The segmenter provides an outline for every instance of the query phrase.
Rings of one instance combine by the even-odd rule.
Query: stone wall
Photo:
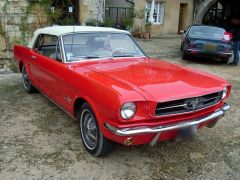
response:
[[[4,66],[11,58],[12,60],[12,50],[14,45],[17,44],[26,44],[32,36],[33,32],[38,28],[47,22],[46,16],[40,6],[34,6],[29,14],[25,15],[27,14],[23,11],[25,10],[28,4],[25,0],[1,0],[0,3],[0,68]],[[22,17],[26,17],[25,21]],[[8,2],[7,4],[5,3]]]
[[[6,44],[5,37],[4,39],[2,35],[0,35],[0,69],[4,67],[4,66],[7,62],[6,55]]]
[[[19,24],[21,16],[21,9],[25,7],[28,4],[24,1],[26,0],[9,0],[9,4],[7,6],[4,0],[0,2],[0,10],[1,8],[0,14],[1,22],[3,30],[6,33],[12,30],[14,31],[16,36],[18,36],[20,32],[19,29]],[[6,6],[6,11],[3,10],[4,6]]]
[[[80,6],[79,10],[80,8],[79,17],[81,18],[79,18],[82,25],[84,25],[87,20],[90,19],[97,19],[98,17],[98,0],[80,0]]]

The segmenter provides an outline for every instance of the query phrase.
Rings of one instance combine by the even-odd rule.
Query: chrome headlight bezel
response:
[[[228,88],[226,86],[223,91],[222,98],[221,97],[222,100],[226,98],[228,93]]]
[[[136,108],[137,110],[136,104],[133,102],[127,102],[129,103],[124,103],[121,107],[120,112],[121,118],[125,119],[123,120],[128,120],[132,118],[133,118],[136,113]]]

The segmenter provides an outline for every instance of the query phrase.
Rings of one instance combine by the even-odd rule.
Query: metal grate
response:
[[[155,111],[155,115],[158,116],[169,115],[180,114],[189,112],[193,112],[199,110],[215,105],[220,102],[223,92],[221,91],[222,92],[218,92],[202,96],[189,98],[185,99],[176,100],[167,102],[162,102],[157,104],[157,107]]]

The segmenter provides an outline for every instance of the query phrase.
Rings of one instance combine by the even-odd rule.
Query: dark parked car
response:
[[[193,25],[186,30],[183,35],[181,46],[181,50],[183,51],[183,59],[188,59],[190,55],[191,56],[194,56],[210,58],[219,58],[222,62],[227,63],[232,54],[231,51],[232,51],[231,44],[231,34],[227,32],[222,28],[210,26],[202,25]]]

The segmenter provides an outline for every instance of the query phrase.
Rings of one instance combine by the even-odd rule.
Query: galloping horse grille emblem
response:
[[[203,105],[204,99],[202,98],[194,98],[190,99],[187,99],[185,102],[185,107],[186,109],[190,109],[194,111]]]

